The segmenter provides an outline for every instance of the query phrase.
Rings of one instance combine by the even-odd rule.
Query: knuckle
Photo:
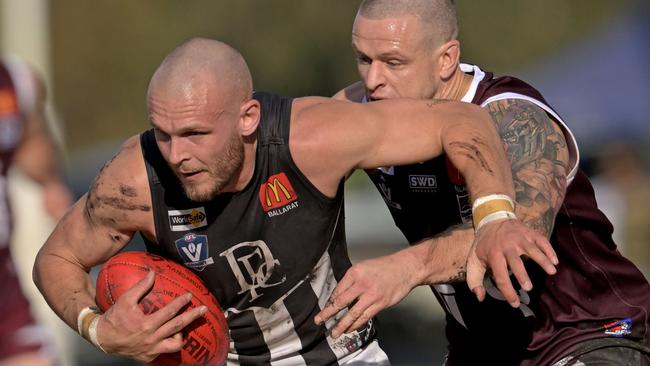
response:
[[[364,312],[357,320],[355,329],[362,325],[366,323],[370,320],[372,316],[366,312]]]
[[[144,322],[141,326],[143,333],[148,334],[153,333],[155,330],[153,323],[149,322]]]
[[[331,308],[334,312],[334,309],[339,309],[340,307],[340,303],[339,305],[340,299],[339,301],[339,296],[335,295],[332,295],[328,303],[328,307],[332,307]]]
[[[510,279],[504,276],[495,276],[495,278],[494,280],[498,287],[501,288],[505,288],[509,290],[510,290]]]
[[[172,331],[174,333],[176,333],[182,330],[185,326],[184,320],[180,318],[176,318],[171,321]]]
[[[349,317],[353,319],[358,319],[361,315],[361,313],[359,311],[355,309],[352,309],[348,311],[348,313]]]

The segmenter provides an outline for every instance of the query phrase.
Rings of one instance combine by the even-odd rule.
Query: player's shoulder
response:
[[[148,190],[148,179],[140,142],[139,135],[135,135],[127,139],[121,146],[117,153],[108,161],[105,164],[98,174],[91,188],[96,193],[113,197],[129,197],[135,201],[139,201],[138,196],[143,200],[149,199]]]

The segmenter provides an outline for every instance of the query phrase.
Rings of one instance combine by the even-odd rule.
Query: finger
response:
[[[555,267],[547,255],[543,252],[537,247],[534,246],[527,249],[526,255],[535,262],[543,268],[546,273],[550,275],[554,275],[557,271]]]
[[[350,326],[345,330],[345,334],[359,329],[367,325],[367,324],[373,317],[377,315],[378,312],[382,310],[379,306],[373,304],[364,310],[361,316]]]
[[[179,296],[175,298],[166,305],[148,316],[153,325],[157,328],[161,326],[168,321],[176,316],[182,308],[186,306],[191,301],[192,297],[192,293],[186,293],[186,294]],[[164,336],[170,336],[168,334]]]
[[[318,326],[328,320],[344,308],[348,306],[351,302],[355,300],[358,295],[351,289],[355,281],[346,274],[342,280],[337,285],[330,297],[325,307],[315,316],[314,321]]]
[[[544,254],[548,258],[549,258],[553,265],[558,265],[559,261],[556,253],[552,245],[547,238],[542,235],[535,235],[533,239],[536,245]],[[553,273],[548,273],[551,274]]]
[[[526,291],[530,291],[532,288],[532,283],[528,275],[521,257],[513,253],[506,255],[508,266],[520,285],[520,287]],[[501,290],[501,288],[498,289]]]
[[[338,338],[342,334],[346,332],[355,322],[359,318],[364,316],[364,313],[371,304],[370,302],[360,300],[352,307],[348,311],[338,322],[334,328],[333,327],[330,333],[332,338]]]
[[[143,297],[150,291],[153,286],[155,282],[155,272],[150,269],[146,276],[135,284],[132,288],[124,292],[124,293],[121,297],[125,302],[129,304],[136,305],[142,297]]]
[[[324,308],[316,315],[315,320],[316,324],[319,325],[333,317],[343,309],[347,307],[351,304],[362,294],[357,290],[353,287],[354,288],[350,288],[345,292],[336,297],[332,296]]]
[[[485,290],[483,286],[483,282],[486,271],[486,267],[476,256],[473,250],[468,259],[467,263],[467,267],[466,282],[470,290],[476,295],[479,302],[484,300],[485,295]]]
[[[181,334],[177,333],[170,337],[168,337],[160,341],[154,348],[152,352],[156,355],[169,353],[173,353],[181,351],[183,347],[183,338]]]
[[[507,268],[507,264],[505,258],[501,256],[496,256],[491,262],[490,268],[491,268],[493,275],[494,281],[498,288],[501,292],[507,302],[513,307],[519,307],[519,300],[518,295],[511,283],[509,275]]]
[[[161,338],[166,338],[180,332],[189,325],[196,320],[202,317],[207,311],[207,306],[200,306],[184,312],[175,317],[164,324],[156,331],[155,336]]]

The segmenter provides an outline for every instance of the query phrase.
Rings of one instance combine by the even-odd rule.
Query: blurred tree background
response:
[[[257,90],[268,90],[293,96],[308,95],[330,95],[356,79],[354,57],[350,48],[350,29],[360,0],[307,1],[301,0],[248,0],[228,1],[124,0],[104,1],[59,0],[51,3],[51,42],[54,92],[57,108],[65,126],[66,146],[72,156],[79,149],[85,150],[98,143],[120,141],[148,126],[145,108],[145,94],[149,78],[163,57],[179,43],[193,36],[213,37],[228,42],[241,51],[249,63]],[[464,60],[479,63],[487,70],[511,73],[548,56],[574,42],[600,26],[627,6],[630,1],[586,0],[547,0],[543,1],[494,0],[490,1],[458,1]]]

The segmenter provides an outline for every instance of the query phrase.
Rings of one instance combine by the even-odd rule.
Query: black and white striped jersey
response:
[[[141,139],[153,201],[157,243],[147,243],[148,250],[184,264],[195,271],[217,298],[225,311],[231,338],[228,363],[246,365],[332,365],[346,361],[375,338],[375,330],[371,321],[364,329],[333,339],[327,335],[336,318],[321,326],[314,325],[313,318],[324,306],[336,284],[350,266],[344,235],[343,192],[342,181],[336,197],[328,198],[316,189],[294,164],[288,146],[292,98],[257,92],[254,97],[261,102],[262,115],[257,134],[258,140],[254,175],[243,191],[232,194],[220,194],[210,202],[198,203],[187,200],[179,183],[160,154],[152,131],[143,132]]]

